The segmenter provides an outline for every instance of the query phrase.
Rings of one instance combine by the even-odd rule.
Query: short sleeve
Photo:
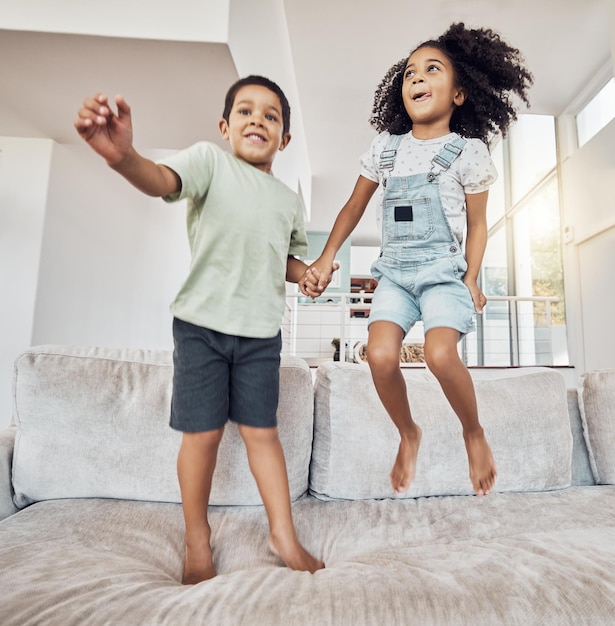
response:
[[[474,138],[468,140],[459,159],[459,167],[461,183],[466,194],[473,194],[480,193],[487,190],[497,178],[497,171],[487,147],[483,141]]]
[[[379,134],[373,139],[369,149],[363,154],[360,160],[361,168],[360,174],[364,177],[376,183],[380,183],[380,172],[379,168],[380,154],[385,147],[390,133],[384,132]]]
[[[305,257],[308,253],[308,245],[307,236],[304,224],[303,211],[303,206],[298,196],[297,197],[293,225],[293,229],[291,235],[291,239],[289,247],[288,255],[293,256]]]
[[[163,198],[166,202],[172,202],[186,198],[198,199],[205,196],[212,180],[216,156],[215,145],[202,141],[161,160],[156,163],[166,166],[177,174],[181,180],[182,186],[180,191]]]

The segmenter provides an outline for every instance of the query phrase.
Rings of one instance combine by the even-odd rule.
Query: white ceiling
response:
[[[297,100],[291,100],[295,121],[301,115],[312,176],[312,203],[309,230],[328,230],[357,178],[359,157],[368,147],[374,132],[368,124],[374,90],[387,69],[419,43],[440,34],[454,21],[463,21],[469,26],[489,26],[521,49],[535,78],[530,112],[557,115],[586,90],[593,77],[611,58],[610,0],[432,0],[428,3],[416,0],[283,0],[287,23],[274,25],[285,30],[290,42],[295,83],[292,90],[274,75],[269,75],[288,91],[297,94]],[[60,143],[79,143],[72,125],[78,105],[85,96],[98,90],[126,95],[134,111],[136,145],[143,148],[181,148],[199,139],[217,140],[217,124],[226,87],[238,76],[231,49],[224,43],[176,42],[0,30],[0,136],[49,137]],[[367,214],[353,236],[353,244],[377,244],[373,215]],[[264,37],[261,45],[266,48],[268,39]]]

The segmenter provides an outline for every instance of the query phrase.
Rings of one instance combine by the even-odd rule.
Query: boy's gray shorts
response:
[[[225,425],[228,419],[246,426],[269,428],[278,425],[276,416],[279,394],[279,377],[281,342],[281,333],[271,338],[250,338],[227,335],[174,318],[173,324],[174,350],[174,369],[170,424],[172,428],[185,432],[201,432],[215,430]]]

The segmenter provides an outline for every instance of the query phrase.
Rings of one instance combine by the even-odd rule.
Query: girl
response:
[[[367,358],[378,395],[400,434],[400,446],[390,477],[394,491],[405,492],[414,478],[421,430],[412,417],[399,362],[400,347],[406,334],[419,319],[424,321],[426,363],[439,382],[447,398],[461,422],[473,488],[478,495],[490,494],[496,478],[496,464],[478,418],[475,394],[470,374],[458,355],[457,342],[474,327],[474,312],[481,313],[487,299],[476,283],[487,240],[486,205],[489,186],[497,176],[486,145],[490,135],[500,132],[503,136],[517,115],[510,96],[514,93],[528,105],[526,93],[533,80],[517,49],[511,47],[490,29],[466,29],[463,23],[453,24],[440,38],[425,42],[389,70],[376,91],[371,123],[380,132],[362,159],[362,170],[351,196],[339,214],[321,255],[298,282],[306,296],[323,290],[328,283],[337,251],[359,222],[372,195],[380,187],[381,198],[378,220],[382,236],[381,256],[372,264],[372,273],[378,282],[370,312]],[[464,226],[467,230],[464,253],[462,247]]]

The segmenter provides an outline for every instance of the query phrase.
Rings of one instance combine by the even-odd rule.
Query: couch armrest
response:
[[[15,426],[12,426],[0,431],[0,520],[10,516],[18,511],[13,502],[12,473],[12,461],[15,438],[17,430]]]

